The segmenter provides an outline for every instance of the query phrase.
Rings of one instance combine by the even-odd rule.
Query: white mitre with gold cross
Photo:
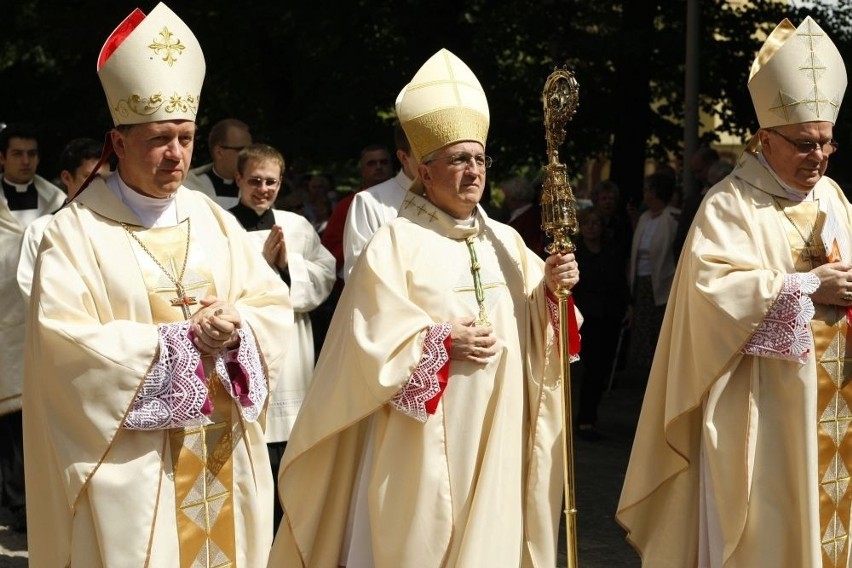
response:
[[[847,77],[844,62],[838,50],[830,38],[811,17],[807,17],[797,29],[785,18],[767,38],[752,65],[748,85],[760,127],[765,128],[806,122],[821,121],[835,123],[847,84]]]
[[[175,13],[161,2],[147,16],[139,9],[134,10],[113,32],[102,47],[98,60],[98,74],[107,98],[115,126],[147,123],[165,120],[191,120],[195,122],[206,66],[201,47],[191,30]]]
[[[462,60],[446,49],[441,49],[426,61],[399,94],[396,100],[396,113],[409,141],[415,158],[419,161],[425,156],[447,145],[467,140],[478,141],[485,147],[490,118],[487,100],[484,91],[474,73]]]

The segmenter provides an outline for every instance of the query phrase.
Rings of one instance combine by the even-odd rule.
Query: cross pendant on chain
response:
[[[198,303],[196,297],[188,295],[182,286],[179,283],[176,287],[176,295],[178,296],[170,300],[171,306],[176,307],[180,306],[185,319],[189,319],[191,313],[188,306],[195,305]]]
[[[806,246],[801,249],[800,256],[801,260],[810,264],[811,268],[815,268],[823,264],[823,251],[818,247],[810,246]]]

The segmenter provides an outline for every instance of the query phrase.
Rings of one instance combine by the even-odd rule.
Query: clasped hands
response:
[[[238,329],[241,325],[241,318],[239,312],[230,304],[214,296],[205,296],[199,300],[202,307],[189,319],[194,338],[195,345],[203,355],[211,355],[235,346],[239,341]]]
[[[270,266],[280,269],[286,269],[288,264],[286,250],[286,244],[284,238],[283,227],[274,224],[267,238],[264,243],[262,253],[264,258]]]

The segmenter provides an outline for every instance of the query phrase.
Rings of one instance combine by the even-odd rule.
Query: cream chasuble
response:
[[[473,226],[461,226],[417,194],[408,193],[397,218],[377,231],[351,273],[336,311],[309,390],[293,430],[279,474],[279,494],[285,514],[268,565],[275,568],[337,566],[341,557],[356,475],[363,457],[369,541],[352,544],[371,547],[376,568],[460,566],[554,566],[561,497],[561,428],[558,375],[559,367],[542,281],[543,263],[511,228],[491,220],[478,208]],[[468,237],[479,259],[485,309],[503,350],[486,366],[450,360],[448,384],[435,414],[422,423],[391,407],[389,401],[404,387],[424,355],[424,339],[430,327],[457,317],[478,316]]]
[[[202,194],[181,188],[177,194],[178,226],[146,230],[101,180],[97,180],[73,203],[58,213],[44,233],[36,268],[27,348],[24,411],[30,561],[33,566],[116,567],[264,566],[272,537],[272,483],[261,421],[246,421],[206,360],[203,368],[214,410],[205,426],[131,431],[122,426],[152,365],[158,360],[158,325],[184,321],[184,309],[195,312],[198,298],[212,293],[234,304],[255,337],[267,375],[275,377],[293,321],[286,288],[251,245],[236,221]],[[185,293],[179,296],[172,278],[181,273]]]
[[[643,559],[643,566],[681,568],[692,566],[738,568],[769,566],[785,568],[848,566],[849,551],[850,497],[848,482],[852,444],[848,356],[846,311],[839,307],[813,304],[798,283],[814,266],[827,262],[821,237],[830,223],[838,250],[849,256],[852,209],[838,186],[824,176],[813,190],[814,202],[790,202],[785,192],[754,156],[746,154],[732,174],[708,192],[697,215],[681,255],[647,389],[617,516]],[[793,354],[744,355],[753,341],[777,342],[801,350],[800,360]],[[796,340],[792,319],[803,319],[804,340]],[[773,317],[791,324],[772,328]]]
[[[233,463],[231,455],[234,448],[244,441],[242,429],[236,425],[236,413],[227,394],[214,377],[209,383],[213,412],[209,417],[212,424],[190,428],[176,428],[169,430],[168,443],[174,478],[177,528],[179,536],[180,566],[186,568],[197,566],[235,566],[233,499]],[[187,256],[191,225],[186,219],[179,226],[136,231],[128,228],[145,248],[134,248],[148,291],[154,320],[160,323],[180,321],[198,309],[198,297],[216,294],[211,277],[203,265],[187,262],[201,255]],[[180,291],[173,280],[179,275]]]

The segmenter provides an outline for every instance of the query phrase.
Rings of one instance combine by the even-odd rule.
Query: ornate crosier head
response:
[[[552,254],[559,252],[573,252],[574,246],[570,239],[570,235],[576,234],[578,227],[575,208],[575,198],[568,179],[567,166],[559,161],[558,149],[565,140],[565,124],[572,119],[578,106],[579,98],[579,87],[572,71],[565,66],[554,70],[547,79],[543,91],[544,117],[547,144],[548,162],[545,171],[541,197],[542,217],[542,228],[553,241],[547,246],[547,251]]]

